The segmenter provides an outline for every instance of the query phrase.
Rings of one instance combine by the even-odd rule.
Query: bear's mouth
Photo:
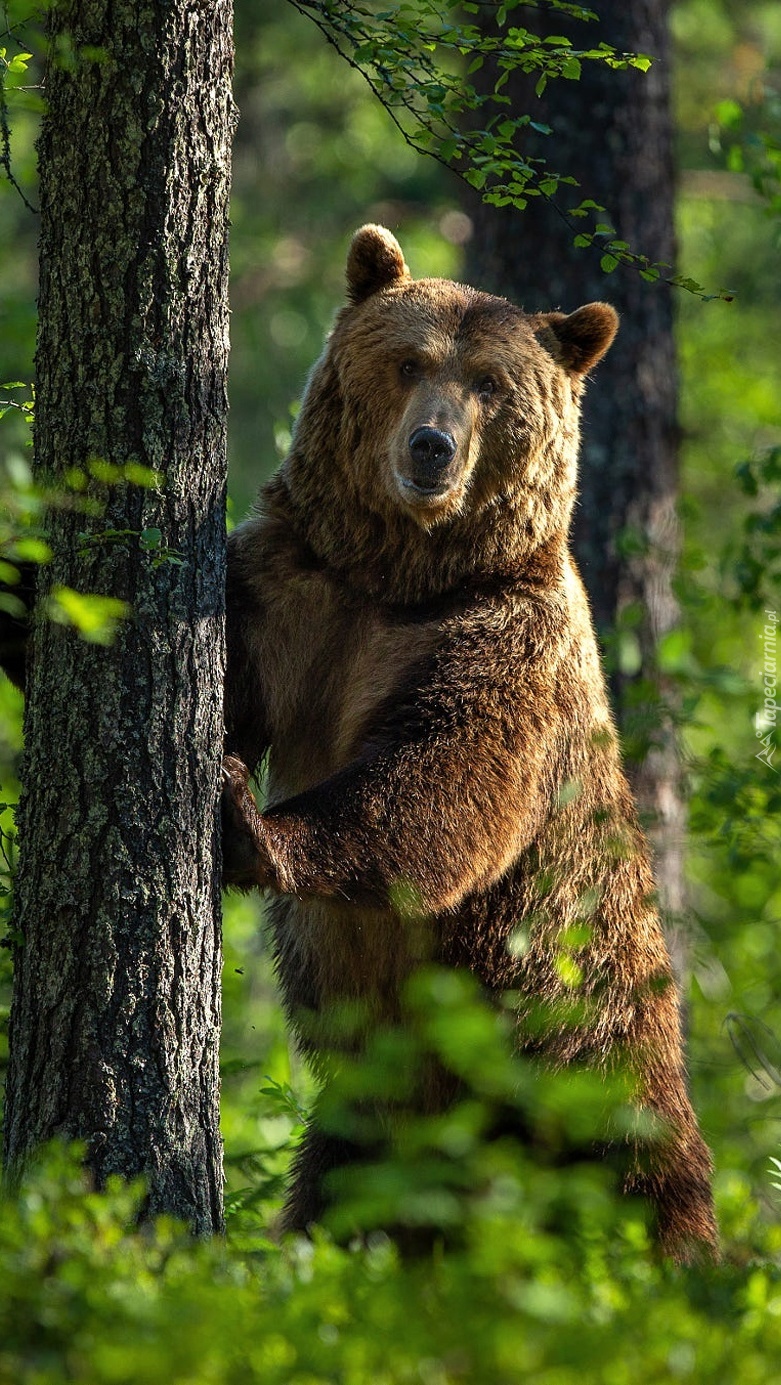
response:
[[[404,497],[417,503],[424,503],[441,499],[452,491],[452,483],[446,479],[442,479],[436,482],[415,480],[414,478],[406,477],[397,473],[397,480]]]

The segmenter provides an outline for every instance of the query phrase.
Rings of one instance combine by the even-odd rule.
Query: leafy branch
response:
[[[3,37],[16,43],[20,50],[9,57],[8,46],[0,46],[0,169],[22,200],[27,209],[34,214],[38,211],[29,200],[14,173],[11,160],[11,134],[8,113],[9,103],[18,104],[25,101],[25,96],[37,91],[38,87],[28,86],[23,84],[33,54],[24,50],[14,35],[14,26],[7,21]]]
[[[21,619],[26,615],[26,606],[18,593],[22,589],[24,568],[47,565],[53,556],[45,537],[46,513],[54,509],[69,510],[87,519],[100,519],[105,512],[107,488],[128,485],[154,490],[162,486],[162,475],[133,461],[118,465],[93,457],[82,467],[70,469],[56,484],[44,485],[35,482],[24,459],[12,456],[7,462],[0,527],[0,611]],[[89,643],[108,644],[113,639],[119,623],[131,615],[126,602],[98,593],[82,593],[61,584],[53,584],[44,604],[45,615],[55,623],[74,627]],[[139,531],[107,528],[97,532],[81,531],[77,537],[81,557],[93,551],[136,543],[154,570],[164,563],[182,565],[182,555],[164,544],[162,530],[151,526]],[[32,424],[34,409],[31,387],[11,381],[0,389],[30,391],[31,397],[20,402],[10,399],[0,400],[0,417],[11,409],[19,410],[27,424]]]
[[[713,153],[722,155],[727,170],[747,175],[757,195],[765,204],[768,216],[778,219],[781,215],[781,94],[768,84],[760,89],[760,99],[744,105],[733,99],[722,101],[715,110],[716,123],[711,127],[710,144]]]
[[[378,0],[288,0],[296,11],[310,19],[343,60],[361,75],[406,142],[415,152],[431,156],[481,193],[486,203],[523,209],[531,198],[543,198],[572,229],[574,246],[598,250],[602,271],[609,273],[621,264],[635,269],[645,279],[677,286],[704,298],[731,298],[728,293],[709,294],[693,279],[676,274],[667,262],[655,262],[633,250],[604,219],[587,230],[583,220],[605,216],[605,208],[588,198],[566,208],[561,205],[562,191],[580,186],[574,176],[555,171],[544,158],[522,152],[523,132],[530,129],[546,137],[553,130],[527,113],[515,114],[504,88],[516,70],[534,78],[537,97],[552,80],[579,81],[584,63],[599,63],[611,69],[647,71],[653,60],[647,55],[621,52],[605,42],[577,49],[567,37],[553,34],[544,38],[517,24],[508,24],[508,15],[517,9],[540,9],[535,0],[512,0],[499,4],[462,3],[458,0],[422,0],[390,6]],[[587,7],[558,0],[547,0],[547,10],[583,21],[594,21],[598,17]],[[452,18],[456,8],[471,15],[490,12],[497,31]],[[489,75],[477,87],[471,78],[482,69]],[[482,119],[476,125],[469,122],[478,113]]]

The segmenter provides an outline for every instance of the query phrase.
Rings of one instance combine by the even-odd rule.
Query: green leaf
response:
[[[160,472],[136,462],[127,462],[122,469],[123,478],[131,483],[147,489],[158,489],[162,484],[164,478]]]
[[[569,58],[564,64],[561,70],[562,77],[569,80],[579,80],[581,75],[581,64],[579,60],[575,58]]]
[[[24,73],[33,55],[27,51],[14,56],[7,64],[7,71],[13,73]]]
[[[703,292],[703,288],[697,281],[690,277],[676,276],[670,282],[674,285],[694,294],[698,294]]]
[[[691,665],[692,631],[679,627],[668,632],[661,637],[657,645],[657,661],[661,670],[668,673],[685,672]]]
[[[583,970],[573,958],[565,953],[559,953],[554,960],[554,966],[561,980],[565,986],[572,989],[577,988],[583,981]]]
[[[715,115],[719,124],[726,128],[733,129],[739,128],[743,120],[744,114],[742,106],[735,99],[727,99],[718,103],[715,109]]]
[[[6,561],[0,558],[0,583],[12,586],[18,584],[20,577],[19,571],[15,564]]]
[[[74,627],[83,639],[90,643],[109,645],[113,640],[120,622],[130,615],[130,606],[125,602],[113,597],[80,593],[69,587],[58,585],[53,588],[46,602],[46,613],[54,623]]]
[[[26,608],[23,602],[9,591],[0,591],[0,609],[15,618],[24,618],[26,614]]]
[[[19,539],[13,544],[15,556],[24,561],[29,561],[39,564],[44,564],[50,561],[52,554],[50,546],[42,539],[30,536]]]
[[[615,256],[608,254],[601,256],[600,263],[601,268],[605,274],[613,271],[617,266],[619,262]]]
[[[107,485],[114,484],[123,478],[123,472],[122,468],[101,458],[93,457],[88,462],[88,471],[95,480]]]

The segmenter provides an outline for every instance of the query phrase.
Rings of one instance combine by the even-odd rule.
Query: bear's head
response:
[[[508,561],[559,533],[566,538],[575,491],[579,411],[584,376],[609,348],[617,328],[617,313],[606,303],[592,303],[572,313],[527,314],[509,302],[444,279],[413,280],[395,237],[382,227],[367,224],[354,235],[347,262],[348,306],[340,311],[324,353],[310,377],[285,474],[300,511],[308,511],[310,538],[318,550],[348,548],[365,563],[379,545],[385,561],[413,557],[423,536],[450,556],[466,543],[475,549],[503,551]],[[334,505],[344,507],[352,526],[334,513]]]

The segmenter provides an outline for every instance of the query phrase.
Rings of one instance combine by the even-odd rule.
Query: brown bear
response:
[[[421,952],[399,920],[410,907],[428,932],[427,956],[446,966],[471,969],[489,994],[516,993],[518,1046],[541,1048],[553,1066],[583,1061],[603,1072],[628,1064],[639,1106],[661,1117],[664,1133],[627,1179],[652,1199],[663,1249],[682,1259],[716,1243],[708,1154],[688,1098],[675,986],[653,896],[649,859],[622,769],[586,598],[567,543],[576,488],[580,401],[586,374],[609,348],[617,327],[617,313],[604,302],[538,316],[456,282],[412,279],[399,246],[387,229],[367,224],[352,240],[347,266],[348,297],[307,386],[290,454],[260,495],[255,513],[230,536],[224,870],[228,884],[271,890],[270,919],[283,994],[292,1022],[353,1000],[364,1001],[369,1023],[397,1014],[400,993]],[[349,1153],[314,1123],[300,1151],[286,1214],[287,1227],[304,1229],[322,1210],[324,1173]],[[247,782],[267,751],[269,807],[258,812]],[[542,1001],[551,1017],[541,1043],[525,1026]],[[579,985],[560,963],[565,954],[576,964]]]

